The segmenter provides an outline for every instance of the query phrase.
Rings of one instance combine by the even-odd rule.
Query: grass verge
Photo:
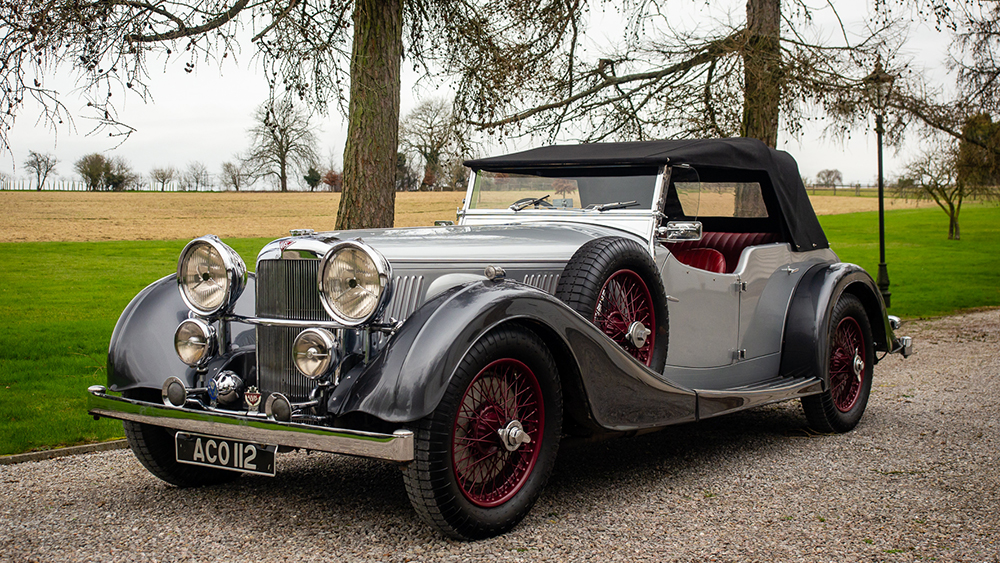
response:
[[[0,333],[0,455],[122,437],[121,423],[110,420],[95,421],[86,414],[86,387],[105,383],[105,366],[108,342],[119,313],[144,286],[174,270],[179,253],[187,241],[0,243],[5,266],[0,272],[0,316],[5,320]],[[887,250],[892,296],[892,313],[905,317],[933,316],[971,308],[1000,305],[1000,291],[994,257],[1000,254],[1000,207],[969,207],[962,212],[962,241],[946,241],[947,217],[936,208],[887,212]],[[874,274],[878,264],[877,217],[874,212],[820,217],[832,246],[844,261],[857,263]],[[226,239],[252,267],[257,252],[269,239]]]
[[[901,210],[886,213],[886,261],[890,282],[891,302],[890,313],[906,318],[937,316],[974,308],[1000,305],[1000,286],[995,258],[1000,254],[1000,207],[978,205],[963,208],[960,218],[962,239],[958,241],[947,240],[948,216],[937,208]],[[879,257],[877,212],[866,212],[841,215],[820,216],[820,221],[834,250],[842,261],[855,263],[863,267],[874,277],[877,273]]]
[[[4,321],[0,334],[0,455],[120,438],[123,434],[120,422],[104,419],[95,422],[86,412],[85,390],[89,385],[106,383],[105,366],[109,339],[120,312],[143,287],[175,269],[177,257],[187,241],[144,241],[138,242],[64,243],[0,243],[0,252],[6,265],[0,272],[0,316]],[[257,251],[267,239],[238,239],[228,241],[252,267]]]

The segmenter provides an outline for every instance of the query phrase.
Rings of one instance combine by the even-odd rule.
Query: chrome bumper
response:
[[[104,417],[130,421],[255,443],[284,446],[408,463],[414,459],[414,436],[411,430],[397,430],[392,435],[279,421],[169,406],[108,395],[105,386],[94,385],[88,388],[88,412],[96,417]]]
[[[913,352],[913,343],[911,337],[906,336],[900,337],[895,340],[895,344],[891,353],[896,353],[900,354],[905,358],[909,357]]]

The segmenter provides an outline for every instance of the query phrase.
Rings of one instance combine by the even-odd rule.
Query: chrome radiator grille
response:
[[[256,280],[256,312],[258,317],[279,319],[332,321],[322,305],[317,287],[319,260],[264,260],[257,263]],[[294,401],[306,401],[315,384],[299,372],[294,366],[291,353],[293,341],[302,329],[298,328],[257,326],[258,387],[264,394],[275,392],[282,393]],[[419,305],[423,295],[424,276],[399,276],[394,279],[395,291],[392,299],[382,317],[405,320]]]
[[[319,260],[264,260],[257,263],[256,280],[256,306],[257,316],[267,318],[326,321],[332,320],[322,306],[317,288]],[[294,401],[305,401],[315,384],[296,370],[292,360],[292,344],[301,329],[296,328],[257,326],[258,387],[264,394],[275,392],[284,394]]]

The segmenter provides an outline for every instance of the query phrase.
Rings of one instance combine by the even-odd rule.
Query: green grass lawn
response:
[[[948,216],[938,208],[893,211],[886,213],[886,259],[890,282],[891,302],[890,313],[906,318],[938,316],[972,308],[1000,305],[1000,269],[997,265],[997,258],[1000,254],[1000,206],[965,206],[960,215],[962,239],[954,242],[947,239]],[[877,272],[879,257],[877,212],[821,216],[820,221],[834,250],[842,261],[855,263],[863,267],[874,277]]]
[[[96,422],[86,412],[85,390],[89,385],[106,383],[105,366],[109,339],[118,316],[134,295],[151,282],[175,270],[177,258],[186,241],[146,241],[140,242],[64,243],[0,243],[4,266],[0,271],[0,375],[0,455],[122,437],[121,422],[105,419]],[[263,239],[227,240],[244,258],[252,269],[257,250],[267,241]]]
[[[119,313],[141,288],[174,270],[178,255],[187,240],[89,243],[0,243],[4,266],[0,273],[0,401],[0,455],[122,437],[121,422],[109,420],[94,421],[86,412],[86,387],[104,383],[108,341]],[[971,308],[1000,305],[1000,287],[996,257],[1000,255],[1000,207],[969,207],[962,212],[962,241],[947,241],[947,216],[937,208],[887,212],[887,250],[892,296],[892,313],[905,317],[934,316]],[[874,274],[878,264],[877,219],[875,212],[820,217],[833,248],[844,261],[858,263]],[[243,256],[250,268],[265,239],[239,239],[226,241]]]

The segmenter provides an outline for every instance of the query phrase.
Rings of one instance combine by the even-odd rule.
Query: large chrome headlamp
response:
[[[333,246],[324,256],[320,265],[318,283],[322,304],[334,320],[346,326],[357,326],[371,319],[383,310],[392,293],[391,267],[382,255],[362,242],[356,241],[342,241]]]
[[[195,239],[186,245],[181,254],[178,264],[177,277],[182,299],[189,308],[201,315],[208,316],[232,307],[245,288],[247,279],[247,268],[238,254],[213,234]]]

